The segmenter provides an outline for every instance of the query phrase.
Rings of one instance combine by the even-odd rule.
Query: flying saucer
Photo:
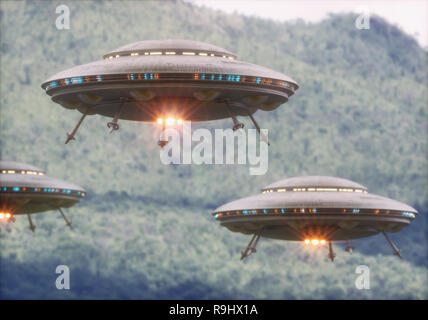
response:
[[[86,115],[98,114],[114,118],[106,125],[112,130],[119,130],[118,119],[161,123],[164,131],[167,118],[169,123],[180,123],[184,121],[208,121],[232,117],[234,130],[244,127],[235,117],[249,116],[260,134],[260,128],[252,115],[258,110],[271,111],[287,101],[298,88],[298,84],[286,75],[261,66],[238,60],[234,54],[222,48],[206,43],[187,40],[148,40],[125,45],[104,55],[104,59],[68,69],[51,77],[42,84],[42,88],[51,96],[53,101],[68,109],[76,109],[83,114],[77,125],[67,136],[66,144],[72,139]],[[159,145],[163,146],[168,142],[161,138]]]
[[[33,214],[58,209],[67,224],[71,229],[72,225],[66,217],[62,209],[73,206],[85,196],[85,191],[80,187],[68,182],[47,176],[44,171],[34,166],[22,163],[9,161],[0,161],[0,222],[15,222],[14,216],[23,215],[27,215],[31,229],[34,233],[35,228],[30,215]]]
[[[242,254],[241,260],[254,252],[260,237],[292,241],[301,241],[309,245],[329,245],[329,258],[333,261],[335,256],[332,246],[332,241],[346,241],[347,245],[346,250],[350,252],[354,249],[350,243],[351,239],[367,237],[382,233],[386,238],[396,254],[401,258],[400,252],[391,241],[386,232],[397,232],[412,222],[418,213],[415,209],[403,203],[380,196],[368,193],[367,188],[350,180],[325,176],[306,176],[291,178],[279,181],[263,188],[260,194],[230,202],[218,208],[212,213],[221,225],[234,232],[240,232],[244,234],[254,234],[248,246]]]

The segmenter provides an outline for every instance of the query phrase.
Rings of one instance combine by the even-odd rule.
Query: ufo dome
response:
[[[44,174],[43,170],[35,166],[29,164],[18,162],[10,161],[6,161],[0,160],[0,172],[3,173],[13,173],[18,172],[16,173],[39,174]]]
[[[147,52],[163,51],[178,54],[182,54],[188,52],[193,52],[196,54],[205,53],[210,56],[212,55],[216,56],[236,58],[236,55],[220,47],[210,44],[198,41],[177,39],[169,39],[165,40],[149,40],[141,41],[125,45],[118,48],[104,55],[103,58],[116,57],[117,55],[124,56],[138,53],[139,55],[143,55]]]
[[[295,177],[282,180],[269,185],[263,188],[262,192],[276,191],[280,189],[292,190],[296,188],[305,188],[313,191],[325,189],[331,189],[331,191],[337,191],[345,189],[354,190],[368,191],[367,188],[353,181],[341,178],[326,176],[302,176],[300,177]]]

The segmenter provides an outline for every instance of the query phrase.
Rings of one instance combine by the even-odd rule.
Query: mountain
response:
[[[351,299],[423,299],[427,298],[427,127],[427,53],[412,38],[379,17],[372,17],[370,30],[356,30],[354,15],[333,15],[318,24],[284,23],[216,11],[181,2],[78,2],[70,2],[70,30],[58,30],[55,26],[57,2],[0,2],[1,37],[0,130],[1,158],[26,162],[42,167],[51,175],[74,182],[87,190],[88,197],[68,212],[76,227],[73,231],[67,230],[60,216],[53,212],[35,216],[36,234],[29,232],[24,216],[5,232],[0,232],[0,297],[5,298],[196,298]],[[86,119],[72,144],[64,145],[65,133],[73,128],[81,114],[63,108],[52,102],[39,85],[54,73],[76,65],[100,59],[104,53],[125,44],[142,40],[180,38],[208,42],[233,52],[242,60],[262,65],[287,74],[301,85],[289,102],[272,112],[259,112],[255,115],[262,127],[270,129],[269,170],[264,176],[250,176],[247,165],[163,165],[159,158],[158,127],[151,124],[120,121],[120,131],[109,134],[106,124],[110,119],[95,115]],[[334,264],[326,260],[327,250],[314,252],[304,249],[301,244],[262,239],[259,252],[242,265],[238,256],[250,239],[220,227],[210,215],[211,210],[228,201],[256,193],[265,185],[284,178],[300,175],[330,175],[351,179],[368,187],[370,192],[402,201],[415,207],[421,212],[413,224],[392,237],[402,250],[405,260],[395,258],[384,239],[377,237],[355,241],[356,253],[351,256],[340,247]],[[55,290],[55,267],[61,264],[70,266],[72,290],[66,292]],[[371,272],[371,290],[357,290],[354,285],[357,265],[369,265]],[[210,129],[232,127],[229,120],[193,125]],[[252,127],[248,119],[242,119],[248,129]]]

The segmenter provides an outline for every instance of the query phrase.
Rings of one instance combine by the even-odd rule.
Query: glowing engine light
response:
[[[173,125],[175,121],[175,119],[171,118],[167,118],[166,120],[166,124],[169,125]]]
[[[313,244],[311,245],[318,245],[319,244],[319,240],[317,239],[312,239],[311,243]]]
[[[183,122],[183,120],[182,119],[178,119],[177,122],[178,124],[182,124]]]
[[[163,123],[163,119],[162,118],[158,118],[157,121],[158,124],[162,124]]]
[[[6,219],[8,219],[12,216],[11,215],[10,213],[6,213],[5,215]]]
[[[0,213],[0,219],[2,219],[6,216],[5,215],[4,213]]]
[[[322,245],[323,245],[327,242],[325,240],[321,240],[320,243]]]
[[[310,242],[310,240],[309,239],[305,239],[305,242],[304,240],[305,244],[309,244]]]

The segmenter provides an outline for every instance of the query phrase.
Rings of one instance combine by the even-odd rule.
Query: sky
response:
[[[372,1],[362,0],[358,1],[350,0],[320,0],[316,1],[312,0],[263,0],[187,0],[197,5],[204,5],[208,7],[221,10],[230,13],[237,12],[242,14],[261,17],[281,21],[295,20],[300,18],[308,22],[317,22],[327,17],[329,13],[352,12],[361,12],[378,15],[384,18],[391,23],[399,27],[408,34],[416,38],[420,45],[426,49],[428,46],[428,0],[412,0],[404,1],[400,0],[378,1],[376,0]]]

